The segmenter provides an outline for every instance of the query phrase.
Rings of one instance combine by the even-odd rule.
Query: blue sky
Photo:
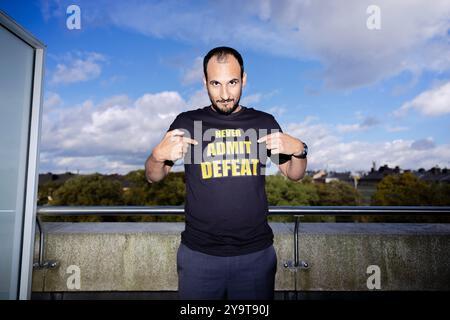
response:
[[[124,173],[141,167],[153,147],[160,141],[171,122],[178,113],[207,105],[209,101],[202,85],[201,58],[213,46],[224,45],[235,47],[244,57],[248,82],[241,103],[273,114],[285,132],[307,142],[310,150],[308,169],[349,170],[369,170],[374,160],[378,166],[385,164],[413,169],[450,166],[450,2],[433,0],[433,6],[426,1],[276,1],[272,0],[220,1],[26,1],[1,0],[0,8],[47,45],[45,77],[45,95],[40,166],[40,172],[81,172]],[[75,3],[81,10],[81,30],[68,30],[66,7]],[[380,10],[380,29],[370,30],[366,23],[372,14],[365,11],[374,3]]]

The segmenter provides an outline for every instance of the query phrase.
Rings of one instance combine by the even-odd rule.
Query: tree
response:
[[[82,176],[77,176],[66,181],[59,189],[54,192],[54,198],[51,202],[52,205],[73,206],[100,206],[121,205],[123,204],[121,183],[118,181],[107,179],[98,173],[90,175]]]
[[[417,206],[430,205],[432,202],[431,189],[429,184],[419,179],[413,174],[408,172],[396,175],[389,175],[383,178],[377,185],[375,193],[372,197],[371,204],[377,206]]]
[[[122,187],[120,182],[106,178],[98,173],[90,175],[74,177],[68,180],[59,188],[53,193],[53,200],[48,203],[52,205],[69,206],[100,206],[121,205],[123,204],[122,193]],[[65,217],[55,220],[72,221],[82,221],[87,222],[108,220],[98,216],[83,216],[82,218],[74,217]]]
[[[309,205],[319,199],[314,185],[309,177],[305,177],[303,180],[296,182],[292,181],[281,175],[266,176],[266,192],[269,205],[274,206],[292,205],[303,206]],[[268,221],[289,222],[293,222],[293,216],[289,215],[284,216],[270,216]]]
[[[269,205],[275,206],[276,205],[293,205],[302,206],[310,205],[318,200],[318,196],[314,185],[310,179],[306,178],[298,182],[292,181],[280,175],[266,176],[266,192]]]
[[[316,187],[318,196],[318,200],[311,205],[322,206],[355,206],[360,204],[362,198],[359,192],[351,185],[345,182],[339,181],[332,181],[325,184],[317,184]],[[355,220],[355,217],[351,216],[331,216],[329,217],[324,217],[320,220],[323,221],[351,222]]]
[[[158,182],[150,183],[145,179],[145,170],[138,170],[130,172],[126,176],[126,180],[129,180],[130,186],[124,195],[125,205],[181,205],[184,203],[185,195],[184,172],[171,172],[162,180]]]
[[[152,205],[181,205],[184,203],[185,195],[184,172],[171,172],[162,180],[158,182],[150,183],[146,179],[144,170],[137,170],[128,173],[126,176],[126,180],[130,182],[130,186],[124,193],[124,201],[125,205],[141,205],[145,206]],[[149,216],[135,217],[130,218],[129,220],[138,221],[184,221],[184,216]]]
[[[361,196],[357,190],[349,184],[341,181],[331,181],[330,183],[322,184],[317,184],[317,191],[319,198],[317,202],[313,203],[313,205],[324,206],[355,206],[360,204],[361,200]]]
[[[436,183],[431,184],[421,180],[412,173],[408,172],[397,175],[390,175],[385,177],[378,183],[376,191],[372,198],[372,205],[385,206],[441,206],[450,204],[450,184]],[[425,214],[421,215],[410,215],[394,216],[374,217],[370,220],[375,221],[405,222],[403,221],[414,222],[425,222],[429,223],[434,222],[444,222],[448,223],[450,221],[448,217],[441,217],[430,214]]]
[[[46,205],[50,203],[52,201],[54,192],[61,186],[61,185],[62,184],[51,181],[39,186],[38,187],[38,196],[37,205],[40,206]]]
[[[129,186],[124,192],[123,196],[125,205],[139,205],[144,206],[150,204],[150,199],[149,195],[151,191],[151,184],[146,180],[144,170],[136,170],[130,172],[125,176],[125,180],[129,182]]]
[[[438,206],[449,206],[450,204],[450,183],[433,183],[430,188],[431,196],[431,205]]]

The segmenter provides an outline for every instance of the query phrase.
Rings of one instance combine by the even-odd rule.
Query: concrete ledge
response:
[[[367,291],[367,278],[371,275],[366,273],[368,265],[377,265],[380,269],[381,291],[437,290],[450,290],[450,224],[328,223],[305,223],[300,225],[299,248],[299,257],[309,263],[312,268],[295,273],[283,267],[284,261],[293,260],[293,224],[270,223],[275,235],[275,247],[278,258],[278,268],[276,278],[276,291],[291,291],[295,289],[305,291]],[[177,291],[176,254],[180,239],[180,233],[184,228],[184,223],[46,223],[46,259],[59,260],[60,266],[54,270],[35,270],[33,274],[33,292],[103,291]],[[68,289],[67,280],[71,274],[66,271],[71,264],[80,267],[81,285],[79,290]]]

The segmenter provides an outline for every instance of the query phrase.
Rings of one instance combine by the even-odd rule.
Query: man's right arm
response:
[[[163,139],[153,150],[151,154],[147,159],[145,165],[145,175],[147,180],[151,183],[161,181],[169,172],[172,166],[166,163],[174,162],[179,159],[183,158],[188,149],[188,144],[199,144],[196,140],[189,138],[183,136],[184,132],[178,129],[175,129],[166,133]]]
[[[150,156],[147,159],[145,165],[145,172],[146,178],[149,183],[157,182],[165,178],[165,177],[170,171],[172,166],[171,165],[167,165],[163,159],[163,161],[159,160],[155,157],[153,151]]]

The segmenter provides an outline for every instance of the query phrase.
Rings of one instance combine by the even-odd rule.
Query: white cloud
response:
[[[409,130],[409,128],[405,126],[386,126],[386,130],[387,132],[391,132],[392,133],[405,131]]]
[[[351,124],[340,124],[336,126],[338,132],[342,133],[355,132],[368,130],[368,129],[373,127],[379,124],[380,121],[375,117],[371,116],[367,116],[361,123]]]
[[[56,69],[52,74],[50,82],[53,84],[67,84],[91,80],[97,78],[101,74],[102,68],[102,63],[107,59],[101,54],[93,52],[82,53],[78,53],[73,54],[69,53],[63,59],[65,63],[59,63],[56,65]]]
[[[240,104],[244,105],[245,106],[250,106],[257,103],[261,101],[262,97],[262,94],[258,93],[254,94],[248,95],[244,95],[241,99]]]
[[[411,101],[404,103],[401,108],[394,111],[394,115],[398,116],[402,116],[406,114],[408,110],[415,109],[421,113],[427,116],[439,116],[445,114],[450,113],[450,82],[448,82],[439,86],[424,92],[420,94]]]
[[[263,16],[271,30],[283,30],[283,40],[292,42],[292,47],[297,47],[301,57],[310,57],[320,60],[325,67],[325,81],[330,87],[349,88],[370,84],[405,70],[418,73],[425,69],[436,71],[448,70],[450,63],[449,56],[441,53],[449,51],[448,35],[450,6],[449,1],[435,1],[431,7],[426,1],[377,1],[377,5],[381,8],[382,30],[371,31],[366,28],[366,8],[371,2],[358,0],[342,2],[330,1],[269,1],[259,5],[257,0],[248,4],[250,13],[255,8],[262,7]]]
[[[284,132],[298,138],[307,143],[309,148],[308,165],[308,169],[324,169],[340,171],[348,171],[369,170],[373,161],[380,165],[387,164],[392,167],[397,165],[402,168],[407,169],[407,168],[416,169],[421,167],[430,168],[437,164],[442,167],[450,167],[450,144],[435,145],[431,136],[425,139],[417,140],[396,139],[391,141],[381,141],[372,143],[363,141],[353,141],[345,142],[337,135],[332,126],[322,123],[318,123],[316,118],[308,117],[302,122],[296,123],[292,123],[282,126]]]
[[[203,76],[203,58],[201,57],[196,57],[191,67],[183,72],[182,81],[183,85],[188,85],[200,82],[202,82]]]
[[[102,80],[101,79],[100,85],[101,83],[102,87],[108,87],[119,82],[122,82],[127,77],[123,76],[114,75],[106,79]]]
[[[282,116],[287,110],[286,108],[278,106],[275,106],[268,109],[267,112],[275,116],[276,117]]]
[[[337,128],[338,132],[344,133],[351,132],[360,131],[361,129],[361,128],[360,124],[356,124],[344,125],[340,124],[336,126],[338,127]]]
[[[133,164],[127,161],[128,159],[121,159],[117,156],[114,160],[107,156],[82,156],[78,157],[70,156],[56,156],[51,153],[46,152],[42,152],[40,156],[40,162],[41,172],[75,172],[83,174],[98,172],[106,174],[117,173],[125,174],[130,171],[143,168],[143,164]]]
[[[46,95],[43,106],[44,106],[45,111],[48,111],[62,105],[63,102],[60,96],[56,93],[52,92],[48,92]]]
[[[47,22],[50,18],[54,17],[58,17],[66,13],[67,4],[64,8],[64,4],[63,4],[59,1],[53,1],[41,0],[39,3],[39,7],[43,16],[44,20]]]
[[[84,10],[84,20],[95,21],[95,25],[110,24],[150,36],[160,38],[169,38],[211,46],[226,43],[245,49],[259,50],[281,56],[320,61],[324,68],[323,78],[329,87],[347,89],[373,84],[382,79],[396,75],[405,70],[417,75],[426,70],[441,72],[450,69],[450,56],[442,53],[450,51],[448,39],[450,4],[449,0],[434,0],[432,5],[425,0],[379,0],[376,4],[381,8],[381,30],[367,30],[366,23],[368,16],[365,9],[374,2],[366,0],[350,0],[343,2],[337,2],[333,0],[315,1],[281,0],[252,0],[246,1],[230,0],[226,2],[196,3],[181,3],[177,1],[151,2],[134,0],[126,2],[88,1],[80,1],[80,5]],[[185,75],[187,80],[194,79],[199,72],[198,68]],[[53,6],[48,5],[42,13],[46,16],[51,15]]]
[[[163,136],[176,115],[183,111],[193,108],[176,92],[162,92],[158,93],[146,93],[134,101],[124,95],[114,96],[97,103],[87,100],[77,106],[51,109],[44,112],[41,154],[41,172],[51,171],[55,172],[70,171],[111,173],[112,172],[125,173],[131,170],[143,168],[144,161],[156,144],[160,142]],[[304,121],[281,124],[283,131],[306,142],[310,149],[308,169],[349,170],[368,170],[373,162],[406,168],[429,168],[437,164],[443,167],[450,167],[450,145],[436,145],[431,137],[415,140],[398,139],[390,141],[381,141],[373,143],[361,141],[344,142],[333,126],[318,122],[317,117],[307,117]],[[178,164],[173,171],[184,169]],[[193,101],[192,97],[187,101]]]
[[[190,97],[188,101],[188,105],[192,108],[197,108],[209,105],[211,104],[211,102],[207,93],[206,89],[202,89],[195,91]]]
[[[116,107],[124,106],[128,106],[132,105],[132,101],[127,95],[123,94],[121,95],[116,95],[105,99],[99,103],[98,108],[100,110]]]
[[[280,90],[276,89],[266,93],[261,93],[259,92],[247,95],[246,95],[244,90],[243,98],[242,96],[241,100],[241,104],[245,106],[253,107],[254,105],[262,103],[262,104],[266,104],[266,100],[278,94]],[[284,108],[277,106],[273,106],[273,107],[267,111],[270,112],[270,110],[271,110],[275,112],[283,113],[285,111]]]
[[[105,172],[111,170],[124,173],[132,169],[142,168],[145,160],[153,148],[161,139],[176,115],[183,111],[187,110],[187,104],[177,92],[162,92],[153,94],[147,93],[133,101],[126,96],[115,96],[96,104],[92,101],[88,100],[79,105],[62,109],[55,108],[49,112],[44,113],[41,154],[41,171],[55,171],[76,170]]]
[[[411,148],[417,150],[427,150],[435,148],[435,144],[432,138],[433,137],[429,137],[425,139],[420,139],[415,141],[411,144]]]

